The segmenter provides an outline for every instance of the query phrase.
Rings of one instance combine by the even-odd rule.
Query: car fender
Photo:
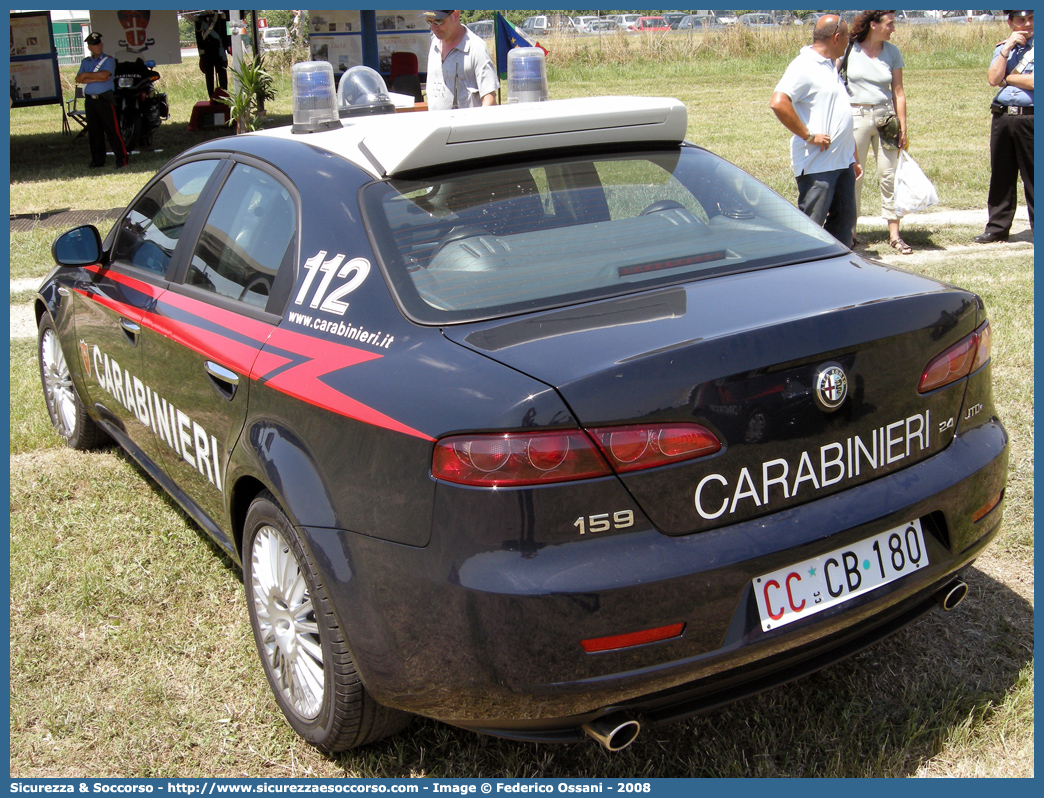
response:
[[[37,293],[34,303],[34,318],[37,330],[45,313],[49,314],[53,320],[69,368],[74,387],[81,398],[88,397],[80,358],[75,350],[75,321],[72,311],[72,301],[66,301],[60,290],[63,284],[72,282],[68,277],[72,270],[56,267],[47,277]],[[85,402],[89,413],[96,418],[96,414],[90,403]],[[67,287],[66,291],[72,290]]]
[[[227,492],[237,545],[241,545],[241,526],[250,502],[259,490],[258,484],[272,492],[280,506],[295,525],[335,526],[337,517],[330,488],[314,457],[306,445],[294,432],[275,420],[257,418],[248,420],[246,429],[232,452],[227,469]],[[254,484],[251,490],[243,486]]]

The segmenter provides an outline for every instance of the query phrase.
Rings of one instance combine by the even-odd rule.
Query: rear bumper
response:
[[[483,732],[525,739],[579,740],[578,725],[617,709],[660,723],[697,713],[821,668],[888,635],[933,608],[933,594],[978,556],[999,529],[1004,501],[976,523],[971,515],[1005,487],[1008,436],[995,420],[963,434],[937,456],[857,488],[755,520],[688,536],[670,537],[650,529],[566,543],[542,543],[530,520],[539,495],[517,501],[519,518],[479,518],[480,532],[435,527],[428,547],[412,548],[329,529],[303,529],[308,545],[322,571],[367,689],[382,703]],[[931,565],[898,581],[813,616],[765,633],[761,631],[751,578],[921,517]],[[579,640],[683,622],[686,630],[678,639],[589,655],[580,648]],[[529,537],[524,546],[516,534],[519,524]]]
[[[580,716],[507,722],[500,720],[490,727],[470,721],[452,721],[457,725],[478,732],[507,738],[537,742],[580,742],[588,739],[581,727],[595,719],[609,715],[639,719],[643,726],[657,726],[701,714],[779,686],[832,665],[869,647],[938,608],[934,590],[926,598],[920,594],[896,605],[874,618],[781,654],[673,688],[597,710]],[[999,525],[975,547],[978,552],[994,537]],[[948,576],[937,586],[936,590],[953,581],[956,577]]]

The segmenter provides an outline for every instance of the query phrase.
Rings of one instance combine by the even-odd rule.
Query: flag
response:
[[[498,12],[495,12],[495,44],[498,75],[503,80],[507,79],[507,57],[510,50],[516,47],[538,47],[546,56],[548,52],[539,42],[532,41],[524,34],[519,31]]]

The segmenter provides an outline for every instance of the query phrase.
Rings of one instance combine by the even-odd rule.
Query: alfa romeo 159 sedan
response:
[[[55,240],[55,267],[35,298],[42,383],[51,420],[70,446],[82,449],[112,438],[240,564],[259,657],[280,709],[297,733],[327,753],[363,745],[395,732],[415,713],[483,733],[539,742],[596,739],[615,750],[629,743],[641,727],[692,715],[825,666],[897,630],[939,604],[952,609],[968,591],[960,575],[999,532],[1007,470],[1007,438],[991,399],[990,322],[978,295],[859,257],[742,169],[685,140],[687,110],[678,100],[612,97],[425,113],[314,117],[304,108],[292,127],[210,141],[179,155],[148,182],[104,238],[88,225]]]

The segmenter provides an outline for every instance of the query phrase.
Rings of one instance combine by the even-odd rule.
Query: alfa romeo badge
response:
[[[838,363],[826,363],[817,370],[814,383],[815,387],[814,398],[817,405],[823,411],[832,412],[838,409],[844,402],[848,392],[848,379],[843,368]]]

